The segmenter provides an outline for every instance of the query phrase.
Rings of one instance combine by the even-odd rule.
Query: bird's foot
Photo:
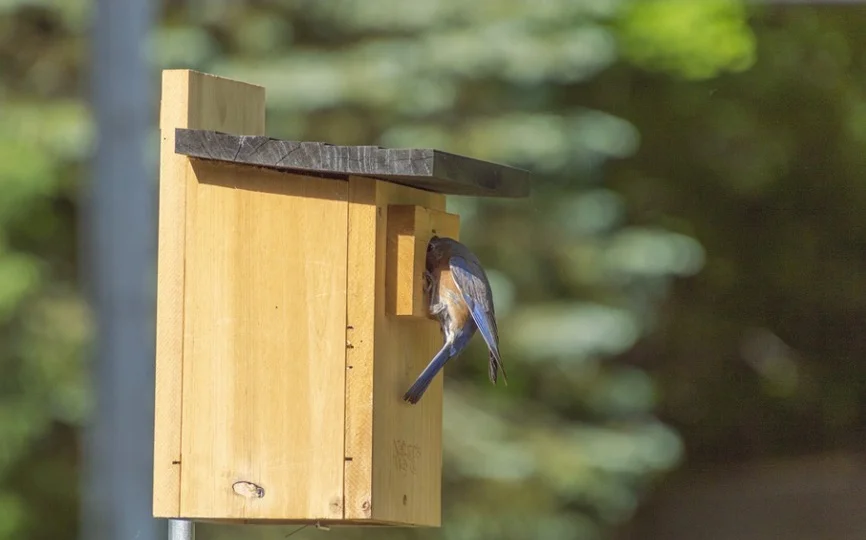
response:
[[[424,284],[424,290],[429,294],[432,290],[434,279],[432,273],[426,270],[425,270],[423,274]]]

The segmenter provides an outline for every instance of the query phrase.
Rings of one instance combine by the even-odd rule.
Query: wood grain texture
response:
[[[414,205],[389,205],[388,212],[386,291],[386,308],[388,314],[401,317],[412,317],[429,318],[429,301],[424,292],[424,280],[427,246],[433,235],[455,238],[459,233],[459,216]]]
[[[193,518],[246,519],[342,519],[343,509],[346,341],[348,182],[311,178],[261,169],[256,170],[207,161],[193,161],[197,184],[188,183],[187,281],[184,353],[181,515]]]
[[[188,158],[175,153],[175,128],[185,128],[263,134],[265,130],[265,93],[263,88],[188,70],[167,70],[163,72],[160,119],[161,137],[160,156],[157,309],[155,373],[155,412],[153,514],[157,517],[178,517],[180,512],[181,456],[181,426],[185,264],[186,202],[187,184],[194,181]]]
[[[175,151],[186,156],[286,170],[303,171],[340,175],[363,175],[434,192],[446,194],[497,197],[527,197],[530,191],[530,173],[524,170],[430,149],[392,149],[373,146],[340,146],[319,142],[301,142],[280,140],[253,134],[234,135],[199,129],[178,129],[176,137]]]

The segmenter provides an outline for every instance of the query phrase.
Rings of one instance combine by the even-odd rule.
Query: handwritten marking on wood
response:
[[[421,450],[419,446],[414,444],[409,443],[403,440],[398,439],[393,441],[393,457],[395,467],[404,474],[410,473],[414,475],[416,473],[417,461],[421,456]]]

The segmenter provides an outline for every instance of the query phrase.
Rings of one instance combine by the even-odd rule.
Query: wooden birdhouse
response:
[[[442,377],[438,377],[418,405],[405,404],[400,398],[442,344],[438,323],[427,318],[422,277],[426,245],[432,234],[458,238],[459,217],[445,212],[445,194],[505,197],[528,195],[527,172],[433,150],[343,146],[276,140],[265,136],[265,90],[260,87],[187,70],[164,71],[162,91],[154,478],[154,516],[225,522],[430,526],[440,525]]]

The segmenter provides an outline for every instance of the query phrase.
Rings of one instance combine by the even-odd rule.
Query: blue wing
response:
[[[450,269],[454,280],[489,350],[489,376],[492,382],[496,384],[498,371],[501,370],[506,384],[507,384],[507,377],[498,348],[498,329],[496,323],[491,291],[489,283],[483,270],[478,263],[460,256],[452,256],[449,260]]]

